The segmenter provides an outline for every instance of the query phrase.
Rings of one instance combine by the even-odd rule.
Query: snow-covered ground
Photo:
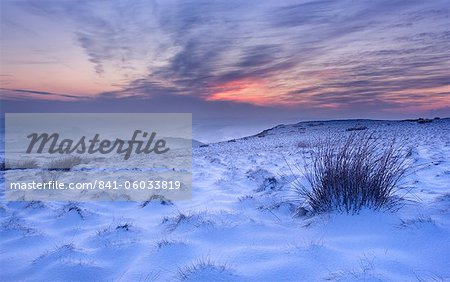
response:
[[[252,137],[198,147],[193,149],[193,196],[191,201],[170,202],[155,200],[148,203],[134,202],[8,202],[3,199],[0,208],[1,221],[0,242],[0,281],[61,281],[70,280],[149,281],[196,280],[219,281],[321,281],[442,281],[450,279],[450,119],[442,119],[427,123],[392,121],[344,121],[310,122],[279,126]],[[307,161],[304,153],[313,147],[317,138],[349,134],[346,129],[361,125],[383,137],[397,137],[411,146],[412,172],[402,183],[410,191],[404,206],[396,212],[377,212],[366,210],[357,215],[293,216],[297,199],[292,191],[292,181],[302,176],[301,169]]]

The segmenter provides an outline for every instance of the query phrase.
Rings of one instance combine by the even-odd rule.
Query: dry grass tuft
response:
[[[352,133],[347,137],[340,140],[333,140],[329,139],[320,143],[316,150],[310,152],[311,163],[305,175],[309,187],[297,185],[297,191],[311,213],[315,214],[335,211],[345,213],[354,214],[364,208],[376,210],[392,210],[403,198],[397,195],[400,180],[404,177],[409,167],[406,155],[406,150],[394,140],[387,141],[376,137],[372,134],[362,134]]]

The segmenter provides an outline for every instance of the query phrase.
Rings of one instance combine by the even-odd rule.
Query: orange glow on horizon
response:
[[[280,102],[277,98],[277,93],[274,93],[272,89],[262,80],[258,79],[252,79],[246,78],[228,82],[218,85],[212,87],[213,91],[211,95],[206,98],[207,101],[227,101],[244,103],[248,103],[261,106],[268,105],[279,104]]]

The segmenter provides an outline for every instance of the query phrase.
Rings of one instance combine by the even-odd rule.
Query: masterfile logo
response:
[[[93,154],[97,153],[104,154],[109,154],[115,151],[119,154],[124,154],[124,160],[128,160],[132,153],[139,154],[151,154],[149,153],[162,154],[167,152],[171,149],[166,146],[166,141],[163,139],[159,139],[155,140],[156,132],[149,133],[141,130],[135,130],[130,140],[125,140],[117,138],[113,141],[108,139],[100,140],[100,134],[95,134],[93,138],[89,140],[86,136],[82,136],[78,141],[70,139],[61,139],[58,133],[49,134],[47,133],[33,133],[27,136],[27,138],[31,139],[26,152],[28,154],[32,153],[34,148],[36,153],[42,153],[47,144],[49,145],[47,151],[50,154]],[[138,140],[141,134],[145,142],[142,140]]]
[[[8,200],[128,200],[137,201],[148,200],[155,196],[175,200],[189,199],[191,190],[192,146],[192,114],[6,114],[5,143],[6,171],[5,176]]]

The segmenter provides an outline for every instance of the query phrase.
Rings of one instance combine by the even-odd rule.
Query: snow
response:
[[[334,281],[431,281],[450,280],[450,119],[441,119],[425,124],[409,121],[374,121],[368,120],[305,122],[291,125],[281,125],[251,137],[201,146],[193,148],[193,200],[171,202],[155,199],[149,202],[15,202],[1,201],[0,262],[0,281],[64,281],[69,280],[168,281],[278,281],[282,280],[311,281],[329,280]],[[395,212],[378,212],[363,210],[357,215],[332,214],[309,216],[293,216],[299,202],[292,190],[292,181],[299,178],[302,182],[302,168],[307,161],[304,153],[312,149],[317,138],[350,134],[348,128],[364,128],[383,137],[397,137],[411,148],[412,171],[402,183],[409,191],[405,205]]]

